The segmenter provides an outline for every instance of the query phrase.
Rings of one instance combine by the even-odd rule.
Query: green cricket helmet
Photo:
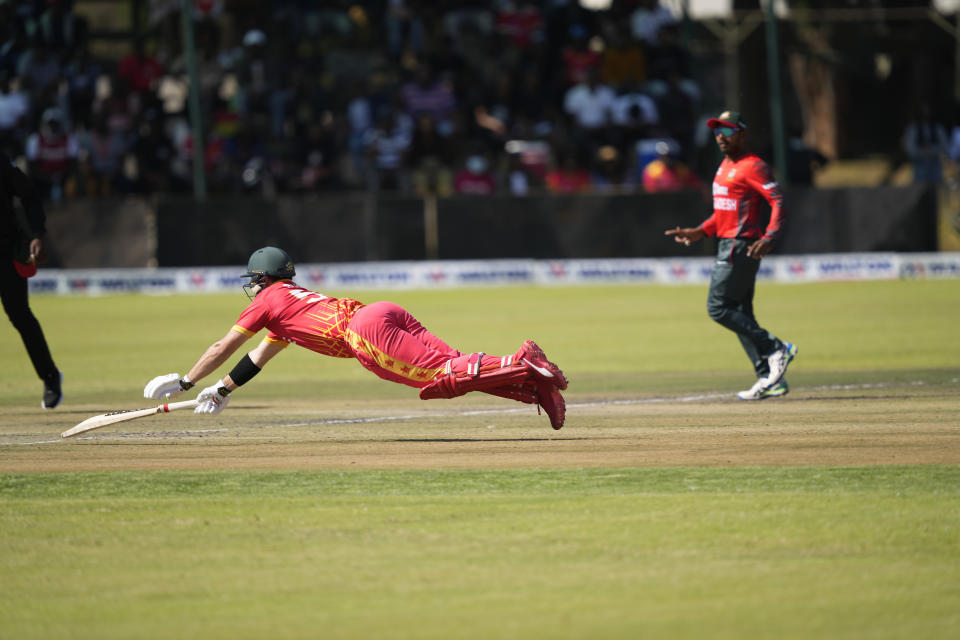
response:
[[[253,287],[263,284],[264,279],[268,276],[275,279],[289,279],[295,276],[295,267],[288,254],[284,251],[275,247],[264,247],[253,252],[248,261],[247,273],[242,276],[251,278],[250,282],[244,285],[247,296],[253,298],[250,294]]]

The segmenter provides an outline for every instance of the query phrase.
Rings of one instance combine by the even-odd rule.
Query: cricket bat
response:
[[[162,404],[155,407],[139,409],[115,411],[91,417],[62,433],[61,437],[66,438],[106,426],[153,415],[188,408],[192,409],[198,405],[198,400],[193,400]]]

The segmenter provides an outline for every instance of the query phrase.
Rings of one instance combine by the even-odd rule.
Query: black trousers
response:
[[[721,239],[718,244],[717,260],[712,272],[707,304],[708,312],[713,320],[736,334],[758,377],[766,376],[769,372],[766,357],[779,347],[779,339],[759,325],[754,315],[753,304],[756,276],[761,262],[746,255],[750,242],[745,240]]]
[[[29,308],[27,280],[19,275],[13,265],[11,257],[0,254],[0,297],[4,309],[15,329],[19,332],[37,375],[44,380],[54,380],[59,374],[50,352],[40,324]]]

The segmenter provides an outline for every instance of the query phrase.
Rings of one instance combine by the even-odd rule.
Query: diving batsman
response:
[[[532,339],[525,341],[514,354],[492,357],[482,352],[466,353],[456,350],[423,327],[408,311],[391,302],[362,303],[351,298],[333,298],[307,289],[294,283],[295,267],[287,253],[276,247],[264,247],[254,252],[249,258],[244,289],[252,301],[226,335],[209,346],[185,376],[173,373],[156,377],[146,384],[143,397],[158,400],[183,393],[217,369],[250,338],[267,328],[264,339],[238,361],[226,377],[199,392],[196,413],[218,414],[228,405],[231,392],[253,379],[271,359],[292,343],[326,356],[357,359],[362,366],[384,379],[418,388],[420,399],[453,398],[475,390],[537,406],[546,413],[554,430],[562,427],[565,420],[565,402],[560,392],[568,387],[565,376]]]

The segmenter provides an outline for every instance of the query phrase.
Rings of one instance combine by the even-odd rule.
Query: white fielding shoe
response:
[[[764,380],[767,386],[772,387],[782,379],[789,365],[794,358],[798,351],[798,347],[794,344],[787,342],[782,342],[781,347],[768,356],[768,361],[769,371],[768,375]]]
[[[777,383],[771,386],[766,386],[766,378],[761,378],[749,389],[737,393],[738,399],[749,401],[777,397],[781,397],[789,393],[789,386],[786,380],[782,379]]]

